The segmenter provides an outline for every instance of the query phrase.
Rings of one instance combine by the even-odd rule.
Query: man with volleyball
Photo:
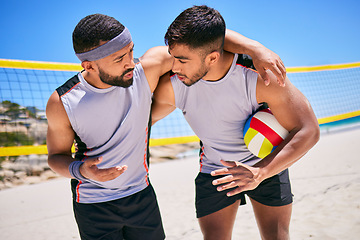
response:
[[[165,237],[155,194],[148,178],[148,155],[149,122],[152,94],[161,75],[170,71],[173,61],[165,46],[152,48],[140,58],[140,63],[135,64],[133,57],[133,43],[128,29],[112,17],[95,13],[80,20],[73,33],[73,41],[74,49],[84,70],[67,81],[50,96],[47,106],[48,130],[47,141],[49,166],[56,172],[71,179],[74,213],[82,239],[161,239]],[[281,84],[285,71],[283,65],[277,55],[264,47],[248,39],[239,37],[237,47],[242,51],[250,51],[257,57],[259,66],[264,69],[270,68],[277,74]],[[73,158],[71,150],[75,138],[78,150]]]
[[[201,141],[200,172],[196,179],[196,209],[200,227],[206,240],[231,239],[233,228],[238,206],[245,203],[244,193],[250,197],[262,239],[288,239],[292,205],[292,196],[287,168],[302,157],[319,139],[319,127],[313,111],[309,103],[302,93],[286,78],[284,88],[276,84],[264,85],[262,77],[256,72],[241,66],[241,56],[223,50],[225,31],[225,23],[221,15],[215,10],[206,6],[194,6],[181,13],[169,27],[165,36],[165,41],[174,60],[172,68],[174,75],[168,74],[162,77],[154,94],[153,107],[153,123],[163,118],[177,107],[182,110],[185,118]],[[260,107],[261,103],[267,103],[276,118],[290,133],[278,148],[262,160],[251,154],[246,148],[242,135],[245,121]],[[276,77],[269,72],[271,81],[275,81]]]

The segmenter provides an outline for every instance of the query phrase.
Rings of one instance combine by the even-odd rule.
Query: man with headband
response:
[[[160,77],[171,69],[172,61],[166,46],[152,48],[141,57],[139,63],[135,63],[133,57],[133,44],[129,30],[112,17],[95,13],[80,20],[73,32],[73,46],[84,70],[67,81],[52,94],[47,105],[48,130],[47,141],[49,166],[56,172],[71,179],[74,213],[82,239],[164,239],[165,237],[155,194],[148,177],[149,156],[148,151],[150,109],[152,101],[152,95]],[[277,67],[273,62],[281,62],[277,55],[259,44],[235,34],[236,39],[230,46],[243,52],[261,49],[261,52],[253,52],[257,59],[263,59],[272,56],[269,61],[258,61],[259,66],[265,68]],[[78,149],[74,157],[70,150],[75,139]],[[272,68],[282,80],[284,69],[280,66],[283,71]]]

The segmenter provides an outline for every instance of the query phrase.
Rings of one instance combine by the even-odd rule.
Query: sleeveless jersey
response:
[[[249,165],[253,165],[260,160],[249,151],[244,143],[243,134],[244,125],[249,116],[255,112],[260,106],[257,102],[256,95],[256,87],[258,74],[254,71],[237,64],[237,60],[242,61],[236,53],[231,66],[225,77],[217,81],[206,81],[201,79],[193,85],[188,87],[179,80],[176,74],[171,77],[172,86],[174,90],[176,107],[181,109],[185,118],[195,133],[200,138],[202,146],[200,157],[200,171],[204,173],[211,173],[211,171],[224,167],[219,160],[226,160],[239,161]]]
[[[81,203],[92,203],[109,201],[125,197],[140,191],[149,185],[148,178],[148,124],[152,99],[152,94],[141,64],[136,64],[133,77],[133,85],[127,88],[113,86],[106,89],[99,89],[92,86],[86,81],[80,73],[69,80],[57,90],[76,136],[75,140],[78,144],[78,151],[75,157],[78,161],[102,156],[103,160],[97,167],[106,168],[127,165],[128,169],[121,175],[112,181],[101,182],[85,179],[72,180],[72,188],[74,200]]]

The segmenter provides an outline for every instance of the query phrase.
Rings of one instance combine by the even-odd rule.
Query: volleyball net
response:
[[[25,61],[0,59],[0,156],[11,156],[37,154],[47,154],[46,141],[47,121],[45,111],[47,100],[57,87],[82,70],[80,64]],[[288,77],[292,82],[309,100],[319,121],[320,126],[325,129],[343,125],[356,124],[360,122],[360,62],[343,64],[306,67],[291,67],[287,68]],[[199,140],[185,120],[180,110],[176,109],[173,113],[155,124],[151,130],[150,146],[187,143]]]

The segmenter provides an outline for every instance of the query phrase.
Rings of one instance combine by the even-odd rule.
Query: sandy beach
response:
[[[358,152],[360,145],[360,127],[350,130],[326,134],[322,134],[319,142],[310,152],[290,168],[290,175],[294,197],[293,213],[291,224],[291,239],[360,239],[360,156]],[[0,239],[13,240],[56,240],[79,239],[77,228],[72,211],[69,179],[59,178],[54,180],[32,185],[25,185],[0,191]],[[150,169],[150,178],[157,194],[167,238],[171,240],[183,239],[188,240],[203,239],[195,216],[194,197],[194,180],[198,170],[198,159],[194,154],[184,158],[151,164]],[[239,208],[232,239],[260,239],[250,203]]]

